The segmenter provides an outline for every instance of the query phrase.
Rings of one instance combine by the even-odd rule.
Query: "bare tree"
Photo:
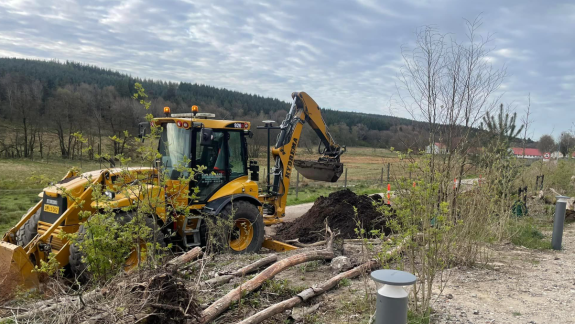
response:
[[[547,135],[542,135],[539,141],[537,146],[541,153],[551,152],[555,149],[556,145],[556,144],[552,136],[545,134]]]
[[[477,127],[484,115],[495,108],[499,97],[495,94],[506,74],[505,67],[497,68],[492,66],[488,57],[491,49],[489,48],[490,36],[483,37],[477,33],[482,24],[480,17],[472,21],[466,21],[466,39],[462,42],[447,34],[443,34],[433,27],[427,26],[416,31],[416,44],[414,48],[402,50],[404,65],[399,76],[398,92],[400,105],[416,120],[422,120],[427,123],[430,144],[440,142],[448,147],[450,153],[440,155],[444,162],[440,165],[441,170],[436,170],[436,154],[432,151],[429,176],[434,177],[437,171],[447,175],[446,181],[463,175],[464,167],[467,162],[467,153],[470,148],[470,138],[473,128]],[[455,156],[459,157],[456,167],[454,163]]]
[[[525,158],[525,152],[527,140],[527,136],[529,127],[532,122],[532,121],[529,120],[530,114],[530,94],[529,92],[528,99],[528,104],[526,109],[525,114],[521,119],[522,124],[523,122],[524,129],[523,127],[523,132],[524,132],[522,141],[523,147],[523,158]]]
[[[51,120],[52,126],[58,138],[62,158],[73,158],[72,148],[75,141],[74,133],[79,132],[83,129],[82,116],[85,109],[80,96],[75,91],[74,87],[70,86],[57,89],[55,95],[48,100],[47,110]]]
[[[476,137],[477,129],[484,117],[496,107],[500,97],[496,93],[505,76],[505,68],[493,67],[489,58],[489,35],[484,37],[479,34],[482,21],[478,18],[472,21],[466,21],[466,38],[461,41],[451,35],[439,32],[436,28],[427,26],[417,30],[414,48],[402,48],[404,66],[399,75],[398,90],[399,104],[410,114],[413,119],[423,121],[429,134],[427,144],[439,143],[447,149],[439,152],[432,149],[429,155],[420,160],[428,163],[421,163],[413,158],[406,168],[419,168],[422,178],[416,189],[428,185],[433,190],[412,198],[407,192],[417,195],[420,189],[406,190],[405,197],[405,204],[397,203],[397,216],[403,218],[404,224],[412,224],[412,228],[424,233],[425,239],[435,249],[412,249],[408,252],[409,268],[416,272],[422,281],[413,288],[415,311],[428,309],[433,282],[446,264],[437,253],[435,258],[429,256],[448,246],[447,251],[452,249],[451,243],[432,234],[440,227],[433,225],[429,215],[438,215],[442,213],[441,206],[449,206],[442,220],[451,225],[460,223],[467,216],[460,212],[465,207],[465,201],[460,194],[461,181],[453,181],[462,179],[471,162],[472,151],[476,152]],[[410,135],[401,137],[397,144],[408,144],[412,139]],[[473,249],[476,243],[465,243],[460,241],[466,248]],[[396,186],[400,186],[403,181],[399,181]],[[462,239],[470,235],[461,235]]]
[[[570,152],[572,152],[575,147],[575,137],[569,132],[562,132],[560,138],[559,149],[563,156],[567,156]]]
[[[42,97],[42,86],[39,81],[30,82],[21,77],[13,76],[8,74],[0,80],[8,106],[7,114],[12,122],[14,141],[15,148],[18,156],[27,157],[32,157],[35,146],[36,135],[38,127],[41,123],[40,118],[40,109]]]

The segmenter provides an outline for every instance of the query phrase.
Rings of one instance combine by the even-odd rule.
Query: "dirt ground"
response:
[[[458,268],[447,270],[448,280],[447,287],[432,306],[436,311],[434,323],[532,323],[543,324],[575,323],[575,252],[575,224],[568,224],[565,229],[563,241],[564,251],[556,252],[551,250],[537,251],[515,246],[509,244],[492,246],[491,260],[487,268],[474,268],[470,269]]]
[[[432,323],[538,323],[575,323],[575,252],[575,223],[566,225],[563,240],[564,251],[534,250],[516,246],[510,243],[491,245],[489,251],[489,261],[486,266],[470,268],[460,267],[446,270],[445,274],[448,281],[443,292],[436,290],[434,298]],[[373,312],[373,302],[369,302],[374,294],[375,288],[371,280],[353,279],[348,287],[332,290],[316,301],[323,303],[316,313],[320,320],[316,323],[365,323],[367,313]],[[317,271],[302,274],[287,272],[280,277],[285,276],[301,284],[326,279],[331,272],[328,265],[321,265]],[[287,214],[293,220],[304,214],[310,203],[297,208],[292,215]],[[548,238],[552,233],[545,233]]]
[[[391,231],[387,225],[388,217],[383,216],[379,209],[383,204],[381,196],[358,195],[347,189],[343,189],[318,198],[314,204],[302,217],[306,221],[288,222],[279,225],[276,231],[276,238],[280,240],[287,240],[296,238],[303,243],[312,243],[323,239],[326,221],[331,228],[340,238],[347,239],[352,239],[357,238],[357,228],[360,226],[367,231],[378,230],[388,235]]]

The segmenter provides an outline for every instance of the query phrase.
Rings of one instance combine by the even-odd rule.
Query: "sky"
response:
[[[140,77],[205,84],[289,101],[292,91],[307,91],[320,106],[334,109],[410,117],[408,113],[397,106],[398,76],[403,66],[402,49],[414,45],[416,29],[429,25],[458,39],[464,36],[466,18],[472,20],[480,15],[483,24],[479,31],[484,36],[491,35],[489,60],[495,68],[506,67],[507,74],[496,96],[502,95],[501,101],[523,116],[530,93],[531,109],[529,136],[535,139],[546,132],[558,137],[561,132],[573,128],[575,99],[575,1],[486,0],[482,1],[424,0],[316,0],[293,1],[239,0],[189,0],[183,1],[161,0],[0,0],[0,56],[78,61],[116,70]]]

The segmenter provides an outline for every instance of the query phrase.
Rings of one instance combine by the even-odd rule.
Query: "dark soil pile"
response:
[[[325,235],[325,222],[326,218],[330,228],[335,232],[339,232],[339,237],[346,239],[358,238],[355,229],[358,228],[357,221],[359,221],[361,225],[366,231],[375,230],[379,230],[389,235],[390,229],[386,226],[387,218],[377,209],[383,202],[380,196],[376,196],[372,198],[366,195],[357,195],[351,191],[346,189],[331,193],[328,197],[319,197],[309,211],[293,222],[281,224],[276,233],[277,238],[281,240],[286,240],[299,238],[299,241],[303,243],[311,243],[323,239]],[[357,208],[357,216],[355,215],[354,207]]]

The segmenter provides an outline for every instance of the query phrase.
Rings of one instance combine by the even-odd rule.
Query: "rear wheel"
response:
[[[71,271],[81,282],[85,282],[91,279],[92,275],[88,269],[88,265],[81,260],[86,256],[84,252],[79,249],[79,244],[70,244],[70,250],[69,263]],[[152,217],[146,217],[145,220],[146,224],[151,230],[148,240],[152,240],[152,238],[162,247],[166,247],[163,236],[159,230],[159,226],[154,226],[154,221]],[[138,265],[138,261],[137,252],[135,250],[126,258],[124,268],[126,271]],[[133,213],[127,212],[117,213],[116,219],[120,224],[124,225],[131,221],[134,216]],[[81,225],[78,231],[78,243],[88,238],[85,226]],[[144,249],[145,247],[144,241],[142,245]]]
[[[17,245],[24,247],[37,235],[37,228],[40,217],[41,209],[40,207],[35,214],[31,216],[31,217],[16,233],[16,239]],[[29,212],[33,207],[28,210]]]
[[[233,223],[228,243],[232,253],[254,253],[259,251],[264,241],[264,227],[263,218],[258,209],[255,205],[247,201],[240,200],[229,204],[222,210],[221,217],[230,218],[233,214]]]

